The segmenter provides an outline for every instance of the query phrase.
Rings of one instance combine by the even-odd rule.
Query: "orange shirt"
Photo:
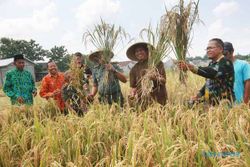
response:
[[[49,74],[46,75],[42,80],[41,88],[39,93],[41,97],[48,99],[48,94],[52,93],[56,90],[59,89],[60,91],[64,83],[64,77],[63,73],[59,73],[55,76],[52,76]],[[64,109],[65,105],[64,101],[63,101],[61,93],[59,93],[53,97],[54,99],[57,103],[58,107],[62,110]]]

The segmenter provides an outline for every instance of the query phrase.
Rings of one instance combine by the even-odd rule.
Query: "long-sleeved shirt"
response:
[[[41,97],[48,99],[49,97],[48,95],[56,90],[61,90],[64,83],[64,75],[62,73],[58,73],[56,76],[52,76],[49,74],[46,75],[42,80],[41,88],[39,93]],[[56,95],[52,98],[57,102],[58,107],[62,110],[64,109],[65,105],[64,101],[63,101],[61,93],[60,93]]]
[[[18,97],[22,97],[24,101],[24,104],[28,104],[29,105],[33,104],[33,97],[32,92],[33,94],[36,90],[34,80],[31,73],[29,71],[25,70],[19,70],[15,68],[16,69],[11,70],[6,73],[5,81],[4,83],[3,90],[8,97],[10,97],[12,106],[13,105],[16,104],[18,104],[17,99]]]
[[[214,61],[210,62],[208,67],[199,67],[198,70],[197,74],[206,78],[206,82],[202,88],[200,90],[198,95],[200,96],[204,96],[205,94],[205,90],[208,90],[209,94],[209,99],[211,104],[216,104],[222,99],[227,99],[231,101],[235,101],[235,97],[233,89],[234,81],[234,68],[232,62],[223,57],[222,58],[216,61]]]

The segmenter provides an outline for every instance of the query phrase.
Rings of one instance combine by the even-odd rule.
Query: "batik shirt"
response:
[[[55,76],[50,76],[52,75],[48,74],[42,79],[42,82],[40,92],[40,96],[44,98],[48,99],[48,94],[53,92],[58,89],[61,90],[64,83],[64,75],[63,73],[59,73]],[[63,101],[61,93],[59,93],[53,97],[54,99],[57,103],[58,107],[62,110],[64,109],[65,105],[64,101]]]
[[[18,104],[17,99],[18,97],[22,97],[24,101],[24,103],[29,105],[33,104],[33,97],[32,92],[33,94],[36,90],[34,80],[31,73],[29,71],[25,70],[19,71],[21,70],[15,69],[8,71],[6,74],[5,82],[4,83],[3,90],[8,97],[10,97],[12,105],[14,104]]]
[[[199,67],[198,70],[197,74],[206,78],[206,82],[205,84],[200,91],[198,95],[200,96],[204,96],[205,95],[205,91],[208,91],[209,100],[212,105],[218,104],[221,99],[227,99],[231,102],[235,100],[235,97],[233,89],[234,83],[234,70],[233,63],[229,60],[223,57],[219,59],[220,60],[210,62],[208,67]]]
[[[107,103],[111,105],[113,103],[111,102],[120,103],[121,106],[123,106],[123,98],[119,82],[119,79],[116,77],[115,72],[107,71],[103,65],[98,65],[93,68],[93,83],[98,87],[99,97],[99,101],[102,103]],[[112,63],[114,64],[112,64],[116,71],[121,72],[123,72],[121,68],[116,64]]]

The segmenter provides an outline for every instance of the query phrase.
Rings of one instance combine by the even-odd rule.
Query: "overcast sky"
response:
[[[82,38],[83,33],[88,29],[92,28],[94,24],[98,23],[101,17],[107,22],[122,26],[132,37],[137,38],[141,29],[145,27],[150,23],[156,25],[160,18],[164,14],[165,4],[168,9],[179,1],[176,0],[0,0],[0,37],[7,37],[15,39],[24,39],[26,40],[33,39],[43,46],[45,49],[49,49],[56,45],[64,45],[70,53],[79,51],[85,54],[89,53],[92,48],[87,48],[83,45]],[[200,4],[199,8],[200,18],[204,24],[196,25],[193,32],[193,39],[189,51],[191,56],[203,56],[205,53],[205,49],[209,39],[216,37],[222,38],[225,41],[231,41],[234,45],[236,53],[246,54],[250,54],[250,26],[249,13],[250,0],[200,0]],[[115,59],[120,60],[127,60],[125,53],[128,46],[124,46],[124,50],[120,51],[117,55]]]

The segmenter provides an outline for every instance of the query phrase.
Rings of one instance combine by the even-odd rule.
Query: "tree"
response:
[[[48,58],[54,61],[57,65],[60,71],[66,71],[69,67],[70,61],[70,57],[71,57],[69,53],[68,55],[67,48],[66,50],[65,46],[54,46],[54,47],[50,49],[50,54],[49,52]]]
[[[22,55],[23,53],[25,57],[33,61],[38,60],[44,60],[44,57],[47,57],[49,53],[48,51],[43,49],[42,46],[41,46],[34,41],[36,40],[25,41],[27,40],[16,40],[8,38],[1,38],[0,41],[0,58],[8,58],[13,57],[13,55],[21,53]]]

